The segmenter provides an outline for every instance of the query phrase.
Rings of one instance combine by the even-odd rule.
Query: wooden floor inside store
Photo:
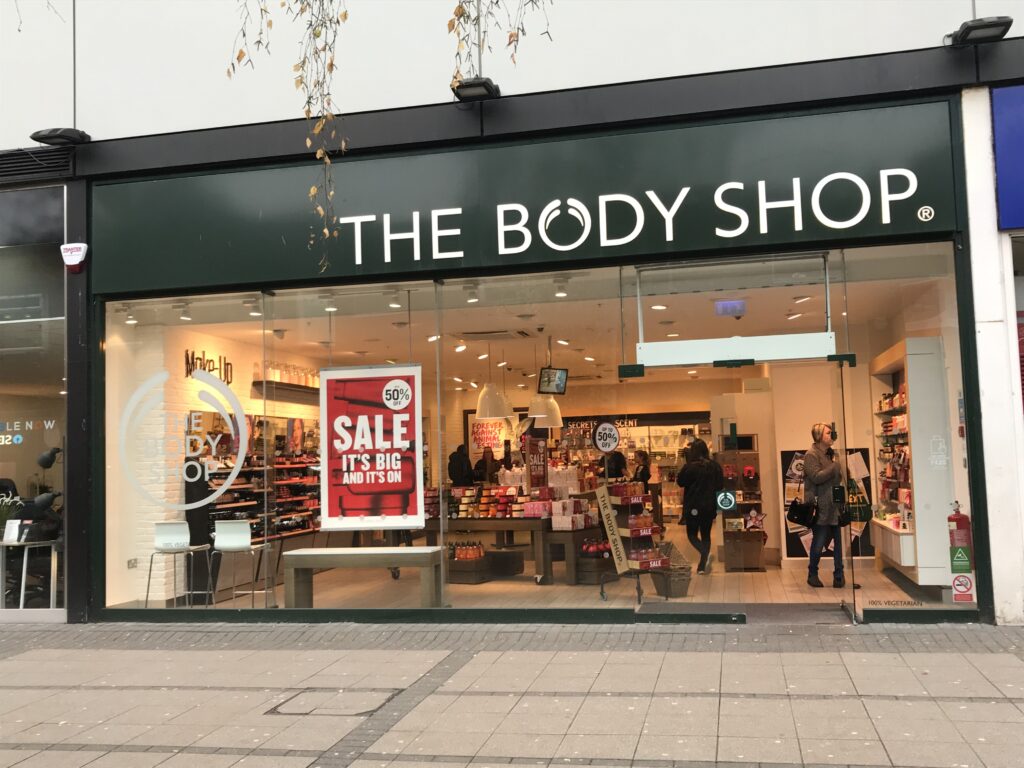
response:
[[[526,561],[524,574],[474,585],[445,584],[445,603],[455,608],[513,608],[517,609],[552,608],[636,608],[637,602],[635,577],[626,576],[605,585],[606,600],[602,599],[598,585],[566,585],[564,562],[553,563],[554,585],[536,585],[533,576],[533,562]],[[672,603],[835,605],[851,601],[852,590],[831,588],[832,560],[822,560],[821,577],[827,587],[818,589],[807,586],[807,561],[790,561],[780,566],[769,566],[765,572],[727,572],[722,563],[716,560],[711,575],[693,574],[687,597],[668,599]],[[314,578],[314,608],[361,609],[418,608],[420,604],[418,569],[405,569],[396,580],[387,569],[336,569],[317,573]],[[862,587],[857,596],[858,604],[908,604],[915,600],[884,573],[875,570],[872,559],[859,559],[856,564],[855,579]],[[666,536],[695,564],[696,554],[686,541],[684,528],[670,525]],[[665,603],[666,599],[657,595],[649,575],[641,575],[645,603]],[[251,599],[239,597],[233,602],[217,602],[218,607],[248,607]],[[277,587],[277,606],[284,606],[283,588]],[[263,595],[256,595],[257,607],[263,603]]]

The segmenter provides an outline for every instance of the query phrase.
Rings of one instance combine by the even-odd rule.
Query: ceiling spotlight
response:
[[[478,385],[476,382],[472,382],[471,380],[470,385],[473,389],[478,389]]]
[[[328,313],[333,313],[338,311],[338,307],[337,307],[332,304],[327,305],[329,306],[325,306],[324,311]]]
[[[567,340],[561,339],[557,339],[557,343],[564,346],[569,346],[570,342]]]
[[[452,91],[459,102],[471,102],[499,98],[501,94],[499,86],[488,77],[475,77],[462,79],[452,84]]]
[[[502,361],[498,363],[497,363],[496,367],[500,368],[504,367],[508,365],[507,361]]]
[[[453,377],[454,382],[463,383],[463,381],[461,378],[457,377]]]
[[[133,314],[128,314],[126,318],[125,323],[129,325],[134,325],[138,323],[138,320],[134,318]]]
[[[65,390],[61,390],[60,392],[59,390],[59,395],[67,395],[67,391]]]
[[[457,353],[464,352],[467,347],[466,343],[461,343],[455,347],[454,350]]]
[[[179,319],[182,321],[191,321],[192,319],[190,308],[188,303],[174,304],[173,308],[179,311]]]
[[[847,316],[847,312],[845,310],[843,313],[842,311],[842,316]]]
[[[695,370],[690,370],[686,372],[690,375],[693,375],[697,374],[697,371]]]
[[[584,359],[585,361],[590,362],[595,362],[595,360],[594,358],[589,356],[585,356]]]
[[[668,306],[661,304],[653,304],[655,305],[651,305],[651,309],[659,311],[666,310]]]
[[[803,316],[803,313],[789,313],[786,317],[787,320],[793,320]]]
[[[479,360],[483,360],[488,358],[490,354],[486,353],[484,353],[477,356],[478,361]]]
[[[464,387],[460,386],[456,387],[455,386],[455,391],[464,391],[465,389]]]
[[[806,296],[797,296],[799,297],[794,297],[793,302],[796,304],[803,303],[809,300],[812,297]]]
[[[671,332],[673,333],[668,333],[667,336],[669,338],[675,338],[679,337],[680,334],[676,332]]]
[[[957,30],[944,36],[943,44],[947,46],[958,47],[998,41],[1005,37],[1011,27],[1013,19],[1007,16],[996,16],[969,20],[964,22]]]
[[[567,280],[563,279],[559,279],[554,281],[555,289],[555,297],[560,298],[564,298],[568,296],[567,287]]]
[[[479,302],[479,297],[477,291],[473,289],[469,291],[466,299],[466,303],[470,304],[474,304]]]
[[[531,373],[526,375],[527,378],[532,378],[536,377],[537,374],[535,373]]]
[[[516,385],[517,388],[526,388],[527,386],[528,385],[524,384],[521,383]]]
[[[402,305],[398,291],[393,291],[389,296],[388,307],[394,309],[401,309]]]
[[[248,309],[249,316],[254,317],[259,317],[263,315],[258,306],[258,300],[254,298],[243,300],[243,307]]]
[[[437,341],[441,338],[440,337],[439,335],[432,335],[427,338],[428,343],[432,343]]]

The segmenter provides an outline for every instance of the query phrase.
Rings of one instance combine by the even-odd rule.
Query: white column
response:
[[[987,490],[990,543],[996,618],[1002,624],[1024,624],[1024,445],[1024,423],[1016,323],[1016,304],[1010,238],[998,231],[990,94],[988,88],[974,88],[963,91],[963,127],[971,258],[984,457],[984,467],[971,467],[972,473],[984,472]]]

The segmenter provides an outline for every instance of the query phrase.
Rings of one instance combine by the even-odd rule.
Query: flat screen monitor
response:
[[[568,376],[568,369],[547,367],[540,369],[538,379],[538,393],[542,394],[561,395],[565,394]]]

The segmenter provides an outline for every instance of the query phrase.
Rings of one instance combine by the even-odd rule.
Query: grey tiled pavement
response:
[[[382,768],[585,765],[630,768],[697,768],[701,766],[885,766],[935,768],[1018,768],[1024,765],[1024,629],[970,625],[621,625],[383,625],[96,624],[81,626],[0,626],[0,768],[152,768]]]

